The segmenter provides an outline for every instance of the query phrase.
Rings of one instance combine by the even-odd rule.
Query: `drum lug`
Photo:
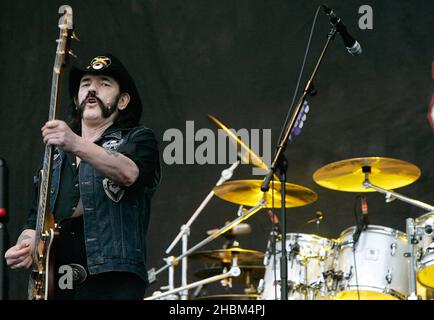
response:
[[[258,293],[261,294],[263,293],[265,287],[265,283],[264,279],[260,279],[257,289]]]
[[[392,280],[392,271],[389,267],[387,274],[385,278],[388,284],[391,284]]]
[[[395,242],[393,243],[392,243],[390,247],[391,251],[391,256],[394,256],[396,252],[397,247],[397,243]]]
[[[343,276],[345,280],[349,280],[352,276],[352,272],[353,266],[350,266],[350,267],[349,271],[344,273]]]

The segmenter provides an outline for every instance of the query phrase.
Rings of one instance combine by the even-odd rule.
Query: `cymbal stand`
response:
[[[174,257],[172,256],[164,259],[169,265],[170,265],[168,273],[168,285],[166,286],[161,287],[162,290],[169,290],[169,291],[174,289],[174,271],[175,267],[177,264]],[[177,297],[173,296],[169,299],[172,300],[177,300]]]
[[[413,218],[407,218],[406,221],[406,229],[408,240],[408,251],[405,255],[409,260],[409,291],[410,293],[406,300],[418,300],[417,292],[416,279],[416,256],[415,247],[418,242],[416,235],[416,230]]]
[[[197,244],[195,246],[184,252],[179,256],[175,258],[168,260],[166,265],[155,272],[152,268],[148,273],[150,279],[155,279],[157,275],[167,269],[172,267],[177,264],[178,261],[191,254],[197,250],[231,229],[254,214],[260,210],[265,207],[265,203],[264,199],[260,200],[258,205],[244,212],[242,212],[240,216],[214,233]],[[187,290],[191,287],[187,285],[183,287]]]
[[[209,202],[215,194],[213,190],[211,191],[196,210],[192,216],[186,224],[182,225],[181,230],[166,251],[166,255],[170,253],[174,247],[179,241],[182,237],[182,252],[185,253],[188,247],[188,237],[190,234],[190,228],[193,223]],[[228,168],[222,171],[221,176],[216,185],[217,186],[221,185],[232,177],[234,171],[240,163],[239,159]],[[182,260],[182,277],[181,282],[184,287],[187,283],[187,275],[188,263],[186,255]],[[181,300],[188,300],[188,291],[182,293]]]
[[[146,300],[165,300],[161,298],[168,297],[172,297],[177,294],[175,293],[188,291],[190,289],[208,284],[214,282],[223,280],[229,278],[234,277],[238,277],[241,273],[241,271],[237,264],[238,257],[234,256],[232,260],[232,264],[230,270],[220,275],[213,276],[209,278],[205,279],[174,289],[168,291],[163,293],[159,292],[156,292],[151,296],[143,299]]]
[[[384,189],[377,186],[373,184],[369,181],[369,175],[371,172],[371,167],[369,166],[365,166],[361,168],[365,174],[365,179],[363,183],[363,186],[368,189],[369,188],[375,189],[377,191],[381,193],[385,194],[386,202],[389,202],[395,199],[397,199],[428,211],[429,212],[434,211],[434,206],[425,203],[420,201],[409,198],[398,193],[393,191]]]

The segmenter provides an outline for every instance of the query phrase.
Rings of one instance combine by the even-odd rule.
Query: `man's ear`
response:
[[[73,101],[75,106],[75,109],[78,110],[79,103],[78,102],[78,96],[77,95],[73,97]]]
[[[125,92],[120,95],[120,98],[118,102],[118,107],[117,105],[118,110],[124,110],[126,108],[130,101],[130,95],[127,93]]]

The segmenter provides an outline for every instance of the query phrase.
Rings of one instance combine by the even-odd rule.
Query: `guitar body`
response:
[[[54,298],[56,282],[56,269],[55,260],[56,246],[59,236],[59,230],[54,223],[54,216],[48,212],[46,224],[50,224],[50,226],[46,226],[45,230],[47,230],[40,240],[38,241],[37,248],[37,257],[34,257],[34,266],[30,276],[28,290],[28,300],[50,300]]]

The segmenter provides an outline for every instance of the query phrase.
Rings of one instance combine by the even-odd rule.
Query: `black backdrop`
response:
[[[161,140],[166,129],[177,128],[184,132],[186,120],[194,120],[196,128],[218,129],[206,118],[211,113],[231,128],[262,129],[271,128],[274,146],[292,96],[314,13],[320,1],[251,0],[225,1],[148,1],[130,0],[126,1],[71,1],[77,34],[82,42],[73,44],[74,52],[84,61],[97,54],[111,52],[121,58],[135,79],[145,105],[142,122],[152,128],[160,139],[161,152],[168,143]],[[306,207],[288,209],[287,232],[313,233],[332,238],[355,223],[353,208],[356,194],[323,189],[312,180],[313,172],[327,163],[361,156],[385,156],[409,161],[422,169],[421,179],[398,191],[406,195],[430,203],[434,202],[433,136],[426,115],[434,84],[431,74],[434,46],[432,35],[434,8],[432,1],[335,1],[327,2],[343,19],[350,30],[363,46],[363,55],[356,57],[349,56],[339,38],[332,43],[315,82],[319,94],[309,99],[311,110],[303,132],[286,151],[289,162],[288,181],[313,189],[318,195],[318,201]],[[32,179],[43,153],[40,129],[47,117],[53,61],[58,33],[58,8],[64,1],[1,1],[0,6],[1,29],[0,34],[2,64],[0,94],[2,101],[0,111],[1,144],[0,155],[9,165],[9,218],[7,224],[10,243],[14,243],[25,220],[29,204]],[[154,198],[149,234],[148,268],[163,266],[164,251],[216,182],[226,165],[163,165],[164,180]],[[381,194],[368,193],[371,223],[405,231],[405,219],[423,214],[422,210],[398,201],[386,204]],[[205,237],[207,230],[219,227],[236,217],[237,205],[214,198],[193,225],[188,244],[193,245]],[[264,210],[246,221],[252,225],[252,234],[238,237],[242,247],[264,251],[271,225]],[[329,31],[328,19],[320,13],[305,73],[310,72]],[[28,272],[8,272],[8,296],[12,299],[25,299]],[[373,8],[373,30],[362,30],[358,27],[359,7],[366,4]],[[320,210],[324,212],[325,218],[318,232],[314,225],[304,224]],[[234,179],[253,179],[250,166],[244,165],[234,175]],[[202,266],[191,260],[189,281],[194,281],[193,272]],[[148,293],[167,283],[165,272]],[[220,248],[224,240],[219,238],[203,249]],[[65,89],[62,96],[63,105],[67,104]],[[180,244],[172,253],[180,254]]]

